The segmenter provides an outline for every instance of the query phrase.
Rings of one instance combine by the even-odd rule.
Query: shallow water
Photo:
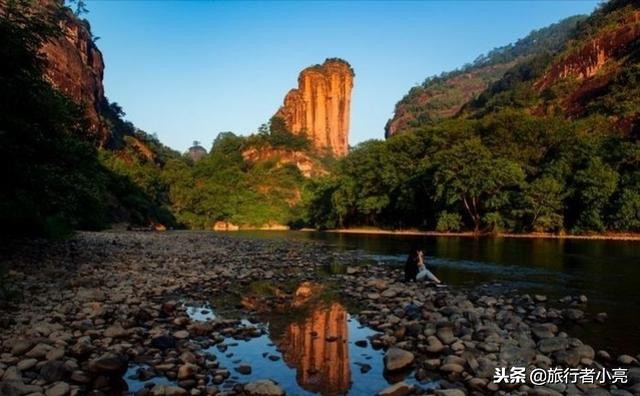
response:
[[[271,379],[280,385],[288,395],[345,395],[374,394],[401,380],[427,388],[437,387],[437,379],[429,382],[418,382],[410,369],[389,378],[385,377],[383,357],[385,351],[374,349],[368,340],[377,333],[362,324],[348,313],[347,308],[336,302],[313,307],[302,317],[293,318],[280,314],[265,317],[265,322],[253,323],[242,319],[241,326],[261,328],[263,332],[261,336],[245,340],[228,337],[221,343],[203,350],[204,354],[215,355],[220,366],[230,371],[231,375],[219,388],[229,389],[238,383],[245,383],[261,379]],[[132,364],[124,377],[131,395],[143,388],[145,383],[164,384],[176,384],[165,377],[158,376],[146,381],[136,379],[136,371],[145,364]],[[192,320],[204,321],[214,317],[221,317],[207,305],[182,305]],[[251,367],[251,374],[241,374],[236,369],[240,364],[247,362]]]
[[[439,237],[421,236],[346,234],[286,231],[244,231],[230,234],[244,237],[278,239],[315,240],[326,242],[339,250],[356,250],[362,261],[378,263],[382,265],[402,265],[412,243],[417,242],[426,249],[428,266],[445,283],[468,289],[477,289],[482,286],[484,291],[515,291],[521,293],[535,293],[549,295],[551,305],[563,296],[585,294],[590,299],[585,311],[593,315],[599,312],[608,312],[608,320],[603,324],[592,322],[585,326],[575,326],[566,330],[598,349],[604,349],[614,353],[640,354],[640,287],[640,242],[630,241],[494,238]]]

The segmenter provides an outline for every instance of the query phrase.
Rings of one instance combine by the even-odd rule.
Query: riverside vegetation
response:
[[[30,13],[28,2],[9,2],[2,12],[3,58],[1,77],[2,169],[6,181],[0,211],[4,233],[61,235],[73,229],[101,229],[114,222],[209,230],[218,221],[253,227],[274,224],[321,228],[369,226],[447,231],[592,233],[637,232],[640,228],[640,182],[637,116],[640,80],[636,19],[637,2],[617,0],[604,3],[590,17],[575,17],[536,32],[514,44],[493,51],[460,70],[427,80],[397,104],[396,117],[410,117],[410,122],[397,123],[386,141],[370,140],[352,148],[347,156],[338,159],[313,150],[304,135],[291,133],[281,118],[275,117],[252,136],[242,137],[229,132],[219,134],[208,153],[196,162],[162,145],[157,139],[124,120],[125,113],[119,105],[104,100],[99,110],[110,136],[105,145],[92,139],[80,108],[57,91],[42,77],[45,61],[38,52],[42,43],[60,34],[55,15]],[[317,171],[316,177],[306,178],[294,162],[283,162],[279,156],[300,153]],[[460,95],[472,89],[458,84],[459,76],[484,82],[476,95]],[[252,149],[268,150],[275,155],[251,162],[243,154]],[[594,64],[589,47],[604,51],[605,62]],[[572,74],[561,77],[557,69],[593,73],[587,78]]]
[[[401,102],[421,114],[385,140],[362,143],[339,160],[313,151],[304,135],[293,134],[277,116],[249,138],[222,132],[197,162],[172,150],[125,120],[123,108],[104,99],[96,109],[108,134],[95,136],[84,108],[57,91],[43,75],[47,63],[39,51],[43,43],[61,35],[58,13],[39,14],[28,1],[0,2],[0,165],[6,185],[0,192],[0,215],[3,237],[0,247],[0,394],[48,396],[130,394],[147,395],[278,395],[311,392],[398,395],[433,393],[446,396],[473,394],[640,394],[639,350],[616,356],[571,336],[570,327],[607,319],[588,312],[588,296],[571,296],[556,302],[543,295],[507,294],[488,287],[470,291],[401,283],[401,269],[362,263],[357,252],[337,252],[325,244],[235,238],[218,234],[181,231],[163,233],[70,231],[103,229],[118,221],[141,226],[210,229],[217,220],[252,226],[276,223],[324,228],[369,225],[483,232],[500,230],[573,232],[638,231],[640,202],[637,131],[638,71],[637,38],[608,54],[615,62],[596,91],[579,98],[580,108],[570,115],[565,107],[581,80],[544,78],[561,59],[570,62],[595,37],[617,33],[617,27],[638,14],[637,2],[616,0],[603,4],[590,18],[575,18],[480,59],[477,68],[509,63],[502,72],[494,70],[479,94],[445,96],[447,108],[433,116],[410,96]],[[494,384],[494,368],[513,366],[599,369],[621,367],[629,370],[627,384]],[[249,162],[242,153],[254,148],[304,154],[321,175],[306,179],[299,167],[275,157]],[[90,31],[90,26],[57,2],[54,9]],[[7,239],[7,235],[69,236],[65,239]],[[443,88],[454,74],[436,81]],[[242,345],[249,345],[252,354],[242,355]],[[423,88],[433,88],[433,78]]]

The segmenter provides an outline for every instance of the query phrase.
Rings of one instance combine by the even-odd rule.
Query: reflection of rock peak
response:
[[[353,70],[347,62],[339,59],[328,59],[321,65],[317,65],[306,68],[300,74],[298,80],[298,88],[291,90],[285,97],[283,106],[277,111],[276,116],[283,118],[289,129],[294,133],[306,133],[315,148],[322,150],[328,150],[336,156],[341,156],[346,154],[348,150],[348,139],[350,112],[351,91],[353,86]]]
[[[284,359],[287,364],[297,369],[297,381],[304,388],[310,391],[325,394],[345,394],[350,387],[350,374],[348,350],[348,343],[347,312],[340,304],[334,303],[330,307],[314,311],[311,316],[302,323],[293,323],[288,326],[282,346]]]

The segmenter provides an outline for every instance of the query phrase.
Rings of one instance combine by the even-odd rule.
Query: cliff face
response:
[[[629,15],[615,28],[602,33],[595,38],[589,40],[577,49],[553,64],[540,80],[536,82],[535,87],[541,90],[546,88],[562,79],[573,77],[579,80],[585,80],[595,76],[604,67],[608,60],[625,56],[633,42],[640,37],[640,11],[635,11]]]
[[[290,131],[297,134],[306,133],[315,148],[322,151],[327,150],[336,156],[346,155],[348,151],[348,140],[350,113],[350,105],[354,74],[349,64],[344,61],[336,59],[328,59],[322,65],[318,65],[307,68],[300,73],[298,80],[298,88],[290,90],[284,100],[284,104],[275,115],[284,119]]]
[[[265,161],[275,160],[278,167],[286,165],[293,165],[297,167],[303,176],[308,177],[312,177],[325,175],[328,173],[321,164],[302,151],[298,151],[286,149],[262,148],[251,147],[242,152],[242,156],[244,160],[252,164]]]
[[[86,116],[90,122],[91,134],[98,138],[100,145],[105,145],[109,137],[109,133],[100,114],[101,105],[107,102],[104,94],[103,81],[104,63],[102,54],[93,41],[92,35],[87,24],[77,18],[68,10],[63,10],[59,22],[63,35],[44,44],[42,52],[46,59],[47,63],[45,74],[48,80],[63,93],[85,108]],[[56,8],[62,7],[55,1],[43,1],[43,6],[49,8],[53,13]]]
[[[572,89],[562,92],[556,101],[560,108],[570,117],[580,117],[590,102],[597,99],[607,88],[613,79],[623,70],[636,62],[632,53],[638,50],[640,38],[640,10],[635,10],[625,15],[612,27],[599,32],[595,36],[584,41],[555,60],[543,75],[534,84],[534,88],[540,92],[546,89],[553,88],[568,81],[573,81]],[[556,102],[542,104],[536,111],[540,113],[550,112]]]

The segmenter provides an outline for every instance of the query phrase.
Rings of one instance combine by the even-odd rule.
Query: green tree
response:
[[[605,231],[604,212],[605,208],[608,204],[610,198],[616,190],[619,176],[616,171],[606,164],[598,156],[590,159],[586,167],[577,171],[574,178],[575,200],[575,206],[577,210],[577,219],[575,227],[576,231]]]
[[[479,139],[475,138],[458,144],[449,149],[440,152],[435,155],[432,163],[433,181],[435,185],[434,199],[440,202],[446,207],[457,204],[461,204],[473,225],[474,232],[480,232],[483,216],[488,212],[500,209],[508,203],[510,190],[518,187],[524,181],[524,173],[519,165],[503,158],[493,158],[490,150],[485,147]]]
[[[523,208],[520,214],[525,217],[525,222],[529,225],[529,229],[536,231],[555,231],[562,228],[564,219],[562,212],[566,195],[563,183],[552,177],[547,176],[543,176],[532,181],[532,182],[523,186],[522,197]]]

